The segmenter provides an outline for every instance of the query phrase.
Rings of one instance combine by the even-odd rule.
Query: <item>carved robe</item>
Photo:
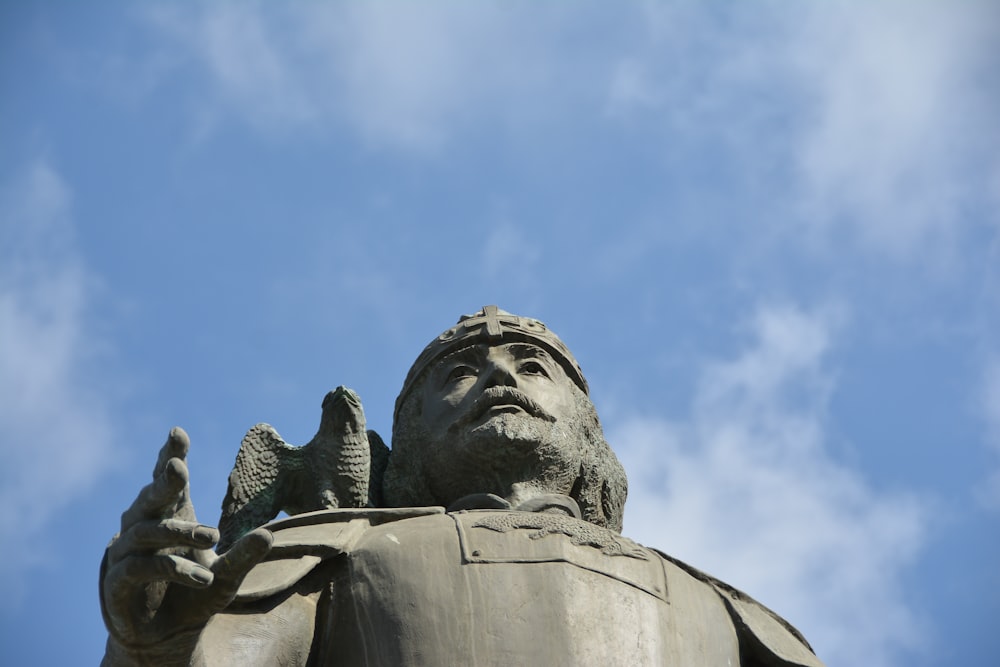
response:
[[[331,510],[296,516],[270,524],[275,540],[269,559],[252,569],[231,607],[213,617],[201,637],[194,662],[209,665],[425,666],[468,665],[487,667],[506,665],[657,665],[683,667],[735,665],[823,666],[799,634],[780,618],[745,595],[677,561],[608,530],[562,514],[477,510],[446,513],[441,507],[370,510]]]

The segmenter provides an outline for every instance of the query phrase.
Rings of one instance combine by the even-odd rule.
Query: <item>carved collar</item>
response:
[[[578,504],[573,498],[562,494],[543,494],[533,497],[515,507],[507,500],[491,493],[477,493],[465,496],[457,500],[447,507],[447,512],[477,509],[506,510],[529,512],[543,512],[562,513],[577,519],[582,519],[582,514]]]

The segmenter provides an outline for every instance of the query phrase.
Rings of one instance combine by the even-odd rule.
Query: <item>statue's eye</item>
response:
[[[464,378],[471,377],[475,377],[477,374],[475,369],[470,366],[462,364],[456,366],[452,369],[447,377],[446,382],[452,382]]]
[[[548,377],[549,374],[543,365],[537,361],[529,360],[522,364],[519,369],[520,373],[528,375],[538,375]]]

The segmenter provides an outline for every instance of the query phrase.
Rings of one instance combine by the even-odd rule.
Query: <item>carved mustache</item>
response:
[[[516,388],[505,386],[496,386],[487,388],[465,413],[454,423],[453,428],[457,428],[476,421],[486,413],[490,408],[500,405],[513,405],[521,408],[531,416],[551,422],[557,421],[555,417],[534,400]]]

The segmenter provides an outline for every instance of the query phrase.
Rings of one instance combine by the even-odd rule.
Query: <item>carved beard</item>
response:
[[[408,399],[402,403],[393,428],[392,451],[384,477],[383,496],[386,507],[447,505],[471,493],[495,493],[503,478],[521,477],[517,481],[544,480],[547,492],[565,493],[564,471],[576,466],[576,477],[568,494],[579,503],[585,520],[620,532],[627,489],[625,471],[605,440],[593,405],[583,392],[575,391],[576,414],[556,422],[523,422],[507,418],[493,423],[471,424],[472,430],[463,435],[456,434],[443,443],[433,442],[423,427],[419,404],[412,394],[420,394],[418,384]],[[497,465],[507,471],[495,472]]]
[[[504,498],[515,483],[525,483],[547,492],[568,494],[579,473],[582,455],[580,435],[567,424],[531,416],[522,412],[509,413],[503,412],[452,429],[437,442],[423,428],[419,419],[415,420],[419,425],[396,435],[395,445],[414,451],[421,451],[420,459],[427,490],[430,494],[427,504],[447,506],[456,500],[472,493],[493,493]]]

